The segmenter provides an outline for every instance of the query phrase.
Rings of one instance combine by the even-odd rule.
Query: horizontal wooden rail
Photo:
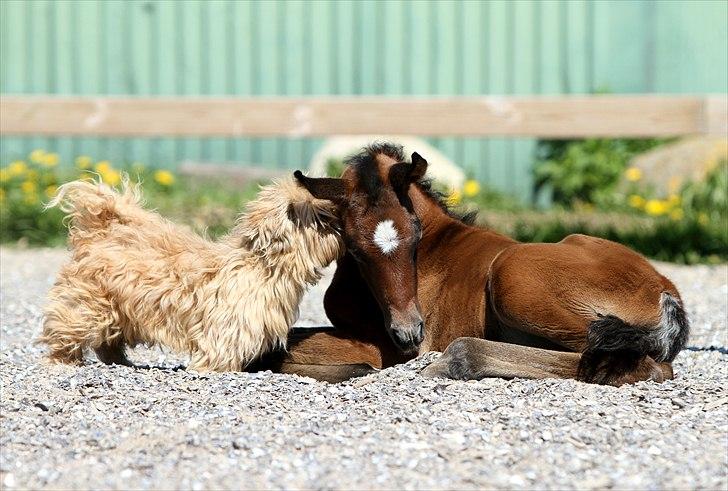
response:
[[[7,136],[200,137],[315,137],[331,135],[401,135],[475,137],[515,136],[561,138],[598,137],[653,137],[694,134],[725,135],[728,131],[728,99],[724,96],[687,96],[619,95],[535,97],[504,96],[423,98],[356,97],[266,98],[199,98],[165,97],[154,98],[3,95],[0,99],[0,134]]]

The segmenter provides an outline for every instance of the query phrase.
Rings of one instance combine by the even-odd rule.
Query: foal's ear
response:
[[[346,191],[343,179],[337,178],[311,178],[304,175],[300,170],[296,170],[293,175],[299,183],[309,191],[314,198],[328,200],[339,203],[346,199]]]
[[[414,152],[411,157],[412,163],[412,170],[410,176],[413,181],[417,181],[423,178],[427,170],[428,162],[421,156],[416,152]]]
[[[413,182],[416,182],[423,178],[427,169],[427,161],[416,152],[412,154],[412,163],[401,162],[394,165],[390,168],[389,177],[389,181],[394,188],[400,191],[406,191],[408,185]]]

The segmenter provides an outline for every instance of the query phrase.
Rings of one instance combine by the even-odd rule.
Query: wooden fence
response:
[[[480,97],[410,98],[371,97],[249,98],[196,98],[163,97],[159,98],[19,96],[0,96],[0,133],[5,136],[29,136],[172,137],[269,137],[306,138],[333,135],[406,135],[462,137],[503,137],[573,138],[596,137],[657,137],[698,134],[723,135],[728,134],[728,99],[724,96],[667,96],[635,95],[532,97],[498,96]]]
[[[614,94],[651,93],[684,94],[728,93],[726,38],[728,2],[711,0],[654,1],[650,0],[471,0],[415,1],[305,0],[301,1],[151,0],[0,0],[0,94],[137,97],[316,97],[326,95],[341,97],[476,97],[491,94],[530,96],[606,92]],[[136,162],[174,168],[181,162],[232,162],[281,170],[305,166],[322,143],[321,138],[241,137],[232,131],[233,137],[109,137],[3,136],[0,148],[0,165],[25,157],[36,148],[58,153],[65,163],[82,154],[120,164]],[[447,137],[459,127],[437,118],[402,123],[407,131],[436,131],[449,130],[427,140],[472,175],[493,187],[522,196],[530,194],[536,139],[510,136],[532,131],[513,117],[507,125],[497,109],[485,125],[482,111],[473,106],[473,119],[455,121],[458,126],[507,137]],[[388,111],[387,119],[369,125],[384,133],[384,121],[400,127],[395,111]],[[198,115],[195,109],[171,107],[169,114]],[[287,128],[301,129],[288,109]],[[258,116],[257,109],[242,122],[251,125]],[[612,120],[621,132],[626,130],[619,117]],[[151,129],[156,120],[133,126]],[[338,131],[355,129],[327,122]],[[218,123],[199,121],[208,131]],[[285,127],[268,119],[275,132]],[[546,121],[549,128],[565,113]],[[303,130],[325,129],[322,123]],[[580,135],[583,125],[573,122]]]

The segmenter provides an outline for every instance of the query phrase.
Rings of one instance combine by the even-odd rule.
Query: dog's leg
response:
[[[101,346],[94,348],[95,353],[97,357],[102,363],[129,366],[133,366],[127,358],[125,354],[123,341],[119,336],[113,340],[101,344]]]
[[[237,356],[234,350],[216,350],[212,343],[198,341],[197,350],[191,353],[190,361],[186,369],[199,372],[216,372],[239,371],[243,370],[243,363]]]
[[[82,362],[84,349],[88,347],[98,347],[105,343],[108,338],[112,337],[114,324],[111,304],[104,299],[98,297],[98,290],[96,286],[70,280],[57,283],[49,293],[49,303],[45,311],[45,316],[42,335],[38,340],[47,344],[50,348],[49,357],[51,361],[66,363],[78,364]]]

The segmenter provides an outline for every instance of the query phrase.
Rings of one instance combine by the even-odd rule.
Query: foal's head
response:
[[[386,328],[393,341],[402,351],[411,352],[418,348],[424,336],[424,323],[420,313],[417,297],[416,249],[421,235],[420,225],[407,194],[409,185],[423,177],[428,163],[416,153],[412,155],[412,162],[406,162],[401,147],[389,144],[374,144],[347,160],[347,167],[341,178],[307,178],[297,171],[295,176],[315,197],[334,201],[340,206],[344,239],[347,251],[357,262],[361,273],[382,310]]]

